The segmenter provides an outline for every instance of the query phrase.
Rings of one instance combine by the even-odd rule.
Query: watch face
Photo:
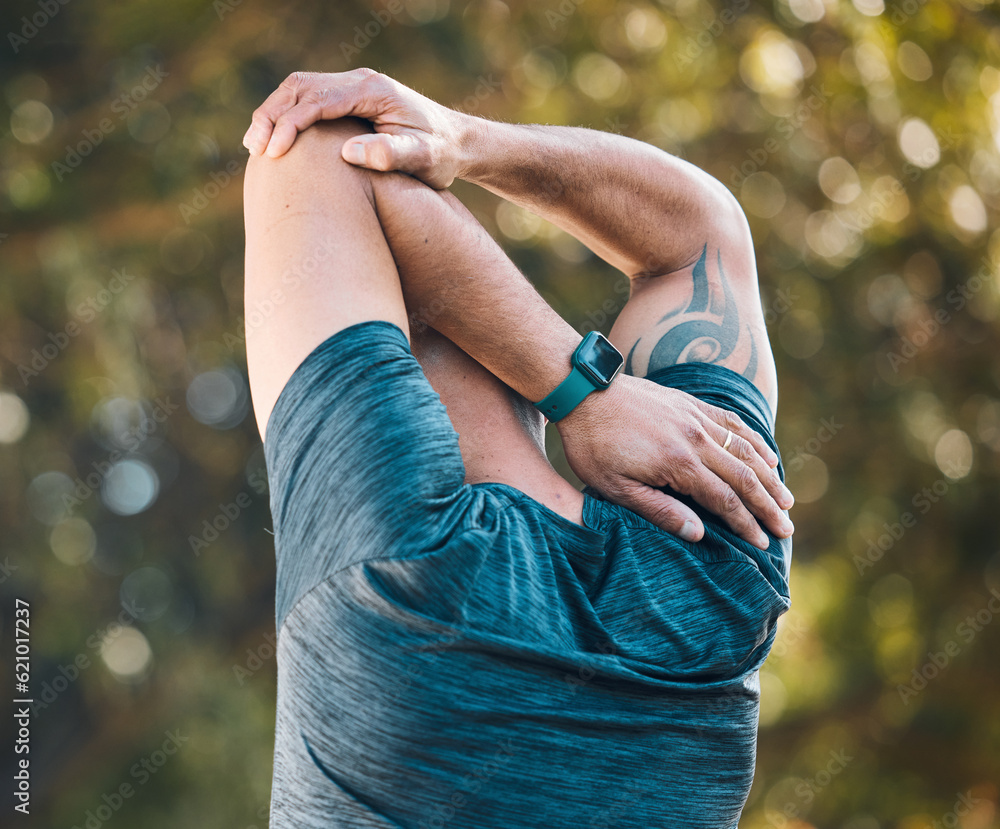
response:
[[[624,360],[622,355],[604,336],[597,332],[591,332],[586,338],[578,352],[577,357],[579,367],[588,374],[597,385],[605,387],[609,385],[623,365]]]

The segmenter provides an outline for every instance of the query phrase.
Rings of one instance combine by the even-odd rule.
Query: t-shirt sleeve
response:
[[[335,572],[365,559],[414,555],[443,543],[461,517],[463,501],[468,495],[458,438],[444,407],[413,354],[400,327],[386,321],[368,321],[341,330],[316,347],[295,370],[276,402],[267,428],[265,451],[269,476],[277,562],[276,611],[278,627],[302,595]]]

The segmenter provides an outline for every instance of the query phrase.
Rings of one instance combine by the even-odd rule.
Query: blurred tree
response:
[[[996,828],[1000,778],[1000,546],[996,524],[1000,474],[1000,231],[1000,21],[995,3],[978,0],[782,0],[715,5],[703,0],[402,0],[269,4],[258,0],[62,3],[16,1],[0,11],[0,258],[0,552],[5,668],[11,663],[13,598],[31,599],[33,651],[32,826],[266,826],[274,719],[273,549],[263,456],[249,405],[243,340],[241,182],[246,153],[239,144],[253,108],[292,70],[338,71],[370,65],[443,102],[489,118],[592,126],[645,140],[705,168],[732,189],[748,213],[757,244],[763,306],[778,360],[781,389],[778,437],[797,504],[793,602],[765,671],[758,771],[743,826]],[[542,291],[581,330],[609,327],[621,303],[614,272],[564,233],[484,192],[458,184],[455,189]]]

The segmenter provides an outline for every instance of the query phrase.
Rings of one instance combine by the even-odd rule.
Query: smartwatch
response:
[[[544,399],[534,404],[550,421],[555,422],[566,416],[591,392],[606,389],[621,370],[624,363],[624,357],[604,335],[596,331],[590,331],[575,350],[571,359],[572,368],[570,374]]]

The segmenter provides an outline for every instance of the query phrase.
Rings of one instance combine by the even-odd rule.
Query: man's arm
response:
[[[667,485],[686,493],[726,519],[737,533],[760,546],[767,546],[747,506],[779,537],[790,534],[790,526],[774,499],[789,507],[792,500],[771,467],[776,461],[759,436],[732,414],[678,392],[622,376],[608,391],[592,394],[560,424],[561,434],[574,436],[567,446],[569,463],[586,482],[667,529],[679,533],[685,520],[694,520],[693,540],[701,536],[700,522],[692,511],[650,487]],[[376,73],[358,71],[336,75],[294,75],[258,109],[245,141],[252,153],[278,157],[290,147],[297,133],[319,119],[355,115],[372,120],[380,134],[358,136],[345,144],[341,152],[346,160],[377,170],[402,170],[437,188],[446,187],[466,165],[458,140],[468,135],[457,114]],[[523,395],[535,401],[544,397],[568,373],[569,357],[580,337],[547,306],[517,271],[489,280],[475,266],[477,248],[494,243],[485,231],[466,239],[459,230],[435,239],[436,244],[456,244],[456,267],[453,272],[405,276],[407,294],[426,297],[425,307],[441,306],[433,325]],[[728,428],[738,434],[728,452],[721,449]],[[408,245],[429,244],[430,234],[407,241]],[[442,198],[428,189],[416,199]],[[440,205],[427,201],[428,211]]]
[[[675,271],[698,259],[706,233],[731,233],[744,222],[741,209],[727,189],[703,170],[648,144],[624,136],[576,127],[511,124],[465,115],[458,139],[461,155],[456,177],[475,183],[547,219],[576,238],[629,277],[647,277]]]
[[[469,116],[463,120],[459,143],[462,155],[456,176],[475,183],[539,215],[568,232],[632,279],[632,296],[612,339],[629,357],[625,370],[640,377],[681,361],[719,364],[745,375],[766,397],[774,414],[777,407],[777,381],[760,306],[752,241],[743,210],[725,187],[698,167],[642,142],[618,135],[577,128],[499,123]]]

